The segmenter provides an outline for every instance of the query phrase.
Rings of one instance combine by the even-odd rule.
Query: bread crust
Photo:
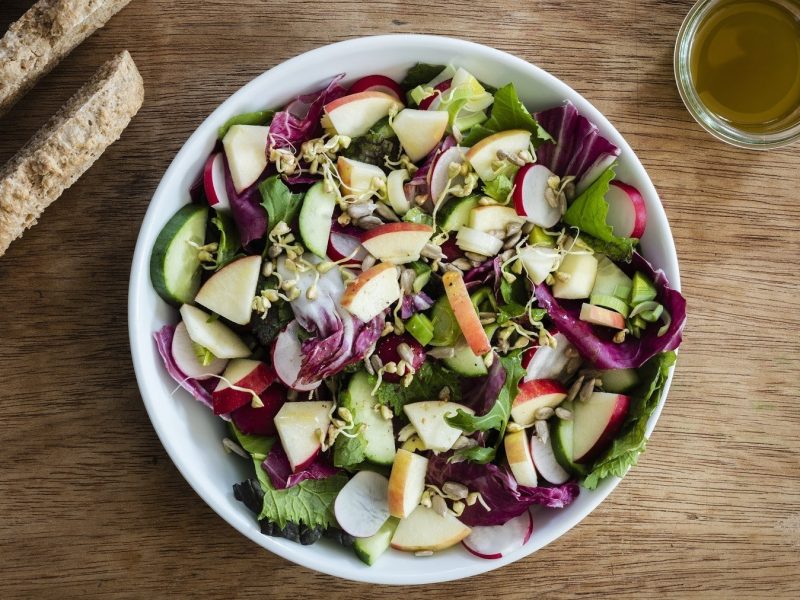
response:
[[[131,0],[41,0],[12,25],[0,41],[0,117],[58,63],[77,46],[98,29],[104,26],[111,17],[128,4]]]
[[[84,173],[121,134],[142,105],[144,97],[143,81],[131,56],[127,51],[123,51],[100,68],[94,75],[31,139],[0,171],[0,257],[4,254],[10,243],[37,222],[39,215]]]

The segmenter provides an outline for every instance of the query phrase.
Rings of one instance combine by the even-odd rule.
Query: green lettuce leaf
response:
[[[492,180],[486,183],[483,188],[484,194],[494,199],[503,204],[507,203],[509,195],[513,188],[513,181],[507,176],[501,174]]]
[[[418,63],[409,69],[405,77],[400,84],[404,90],[410,90],[416,87],[427,83],[432,80],[446,68],[445,65],[437,65],[422,63]]]
[[[449,387],[451,392],[450,398],[456,402],[461,398],[460,382],[460,376],[440,365],[425,361],[415,375],[410,385],[406,388],[401,384],[383,382],[378,389],[376,396],[378,402],[391,407],[396,415],[402,415],[404,404],[426,400],[436,399],[442,387]]]
[[[218,138],[223,139],[232,125],[258,125],[262,126],[270,123],[277,112],[274,110],[266,110],[236,115],[224,123],[218,130]]]
[[[293,194],[278,175],[273,175],[265,180],[259,185],[259,189],[262,199],[262,204],[268,213],[269,223],[269,227],[274,227],[278,222],[282,221],[289,225],[293,222],[301,207],[304,194]]]
[[[319,526],[326,528],[336,523],[333,513],[333,506],[336,496],[349,479],[344,475],[335,475],[329,478],[318,480],[305,480],[294,486],[284,490],[276,490],[271,487],[264,490],[264,501],[259,520],[267,519],[282,528],[288,523],[304,524],[313,527]]]
[[[275,438],[271,437],[245,434],[238,429],[231,421],[228,426],[234,437],[234,439],[244,450],[250,454],[253,461],[254,469],[262,489],[265,491],[272,488],[271,482],[262,465],[272,447],[275,442]]]
[[[623,428],[611,446],[594,464],[591,471],[582,482],[583,487],[594,489],[604,479],[611,476],[623,477],[630,467],[636,464],[639,456],[645,449],[647,440],[645,433],[648,420],[658,405],[669,371],[676,361],[676,354],[671,351],[654,356],[639,371],[643,382],[631,396],[633,402]]]
[[[612,165],[590,186],[572,202],[564,216],[564,222],[579,229],[582,239],[595,250],[609,255],[613,260],[625,260],[629,261],[638,240],[631,238],[618,237],[613,234],[613,228],[606,223],[606,219],[609,207],[605,199],[609,186],[615,175],[614,171],[615,165]]]
[[[377,166],[383,169],[385,165],[385,156],[394,161],[399,159],[402,150],[399,140],[389,124],[389,120],[387,116],[373,125],[367,133],[362,136],[355,138],[344,152],[345,157]]]
[[[240,247],[240,239],[238,230],[231,216],[223,212],[215,211],[215,215],[210,221],[216,230],[217,235],[213,237],[217,238],[218,248],[216,253],[215,270],[218,270],[230,262],[237,258],[237,253]]]
[[[553,140],[549,133],[542,128],[520,100],[513,83],[509,83],[495,92],[490,118],[485,122],[470,129],[468,134],[460,144],[466,147],[471,146],[488,136],[502,131],[514,129],[523,129],[532,132],[531,141],[535,149],[544,142]]]

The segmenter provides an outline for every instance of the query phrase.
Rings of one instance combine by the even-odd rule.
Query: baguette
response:
[[[0,42],[0,117],[60,61],[95,31],[103,26],[111,17],[128,4],[130,0],[41,0],[11,26]]]
[[[144,94],[142,79],[130,54],[124,51],[100,68],[95,74],[33,137],[0,171],[0,257],[4,254],[10,243],[35,223],[40,214],[84,173],[119,136],[142,105]]]

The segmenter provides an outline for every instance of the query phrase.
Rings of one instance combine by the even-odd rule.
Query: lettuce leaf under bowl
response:
[[[647,440],[646,435],[647,422],[659,403],[670,369],[676,363],[676,353],[666,352],[651,358],[639,371],[642,381],[638,388],[629,394],[633,402],[621,431],[614,440],[610,448],[593,464],[591,472],[582,480],[582,485],[588,489],[595,489],[602,480],[610,476],[623,477],[630,467],[635,465],[640,454],[644,452]]]
[[[477,502],[472,506],[468,506],[461,515],[460,520],[469,526],[485,526],[500,525],[525,512],[531,505],[540,505],[552,508],[562,508],[572,503],[579,493],[579,486],[574,482],[552,487],[530,487],[520,486],[509,470],[492,463],[480,464],[469,462],[451,462],[448,454],[430,456],[427,474],[427,481],[440,487],[447,481],[462,483],[472,492],[479,492],[483,500],[490,509],[488,512],[481,502]]]
[[[620,149],[600,134],[599,129],[585,117],[580,115],[573,102],[567,101],[562,105],[537,113],[536,118],[541,126],[555,139],[555,143],[542,145],[537,151],[537,161],[561,177],[569,175],[576,178],[576,186],[579,193],[585,189],[616,160],[620,153]]]
[[[216,386],[217,382],[213,379],[206,381],[202,381],[192,378],[187,377],[178,367],[172,356],[172,342],[175,332],[175,326],[170,325],[166,325],[153,334],[159,354],[163,361],[166,369],[169,374],[178,384],[192,395],[197,400],[208,407],[213,409],[211,396],[211,392]]]
[[[581,355],[599,369],[639,368],[657,354],[675,349],[680,345],[686,318],[686,301],[681,293],[671,288],[664,272],[655,268],[638,253],[634,253],[630,264],[621,265],[622,269],[631,272],[640,271],[653,281],[658,291],[657,300],[671,316],[671,321],[664,335],[658,336],[659,327],[653,324],[643,332],[640,340],[630,335],[621,343],[613,343],[611,332],[592,325],[580,319],[581,302],[555,299],[548,285],[544,283],[534,287],[538,305],[545,309],[555,325],[579,351]]]
[[[327,463],[325,459],[320,456],[297,472],[292,472],[288,458],[281,444],[277,441],[272,447],[262,465],[269,477],[273,487],[280,490],[290,488],[306,480],[322,480],[337,474],[338,470]]]

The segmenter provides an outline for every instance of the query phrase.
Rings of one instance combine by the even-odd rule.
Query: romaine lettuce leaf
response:
[[[266,209],[268,216],[268,227],[273,227],[282,221],[290,225],[299,212],[302,204],[303,194],[292,193],[278,175],[272,175],[262,182],[258,187],[262,200],[261,204]]]
[[[650,359],[640,370],[643,382],[631,396],[633,403],[622,429],[610,448],[595,462],[590,473],[582,480],[582,485],[589,489],[594,489],[604,479],[610,476],[622,477],[630,467],[636,464],[639,456],[645,449],[647,440],[645,433],[648,420],[658,405],[670,369],[676,362],[676,352],[665,352]]]

